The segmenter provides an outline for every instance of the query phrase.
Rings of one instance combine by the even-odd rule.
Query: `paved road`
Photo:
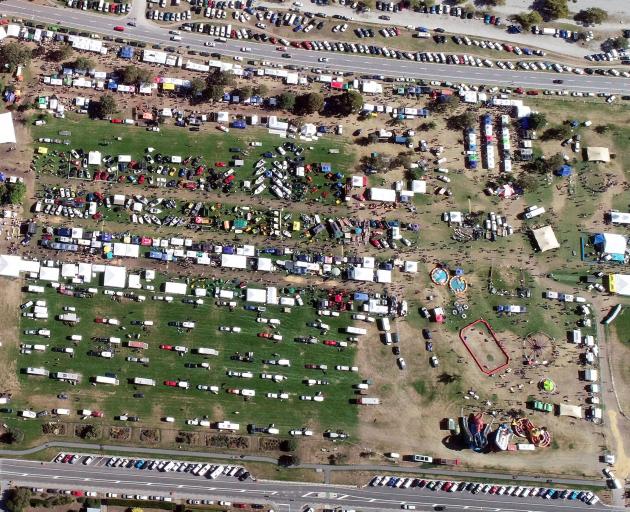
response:
[[[301,510],[305,504],[365,510],[382,510],[399,509],[403,502],[417,505],[418,510],[433,510],[436,505],[446,506],[447,510],[472,510],[482,512],[578,512],[582,510],[590,510],[599,512],[615,510],[601,505],[589,506],[580,502],[550,501],[537,498],[523,499],[512,497],[435,492],[422,489],[360,488],[345,486],[292,482],[266,481],[253,481],[241,482],[231,479],[210,480],[185,473],[165,473],[102,467],[78,466],[5,459],[0,462],[0,479],[14,484],[52,488],[60,488],[149,495],[169,495],[175,498],[226,499],[235,502],[271,502],[281,510]]]
[[[434,79],[502,86],[521,86],[527,88],[563,89],[587,92],[607,92],[617,94],[630,94],[630,79],[603,76],[573,75],[539,72],[522,72],[489,68],[474,68],[461,66],[415,62],[357,55],[291,49],[291,60],[283,59],[273,45],[253,42],[229,41],[225,43],[217,43],[215,51],[227,56],[241,55],[249,59],[254,58],[311,67],[324,67],[317,59],[326,55],[331,61],[325,65],[335,70],[362,73],[369,72],[394,77],[401,76],[422,79]],[[1,5],[2,12],[48,23],[59,23],[63,19],[63,25],[82,30],[118,36],[122,34],[113,31],[113,26],[125,22],[108,16],[84,11],[30,4],[15,0],[8,0]],[[165,45],[172,44],[167,29],[147,22],[143,22],[136,27],[127,27],[124,35],[152,44],[159,43]],[[184,33],[182,44],[197,50],[207,49],[202,44],[209,39],[206,35]],[[563,77],[565,84],[553,85],[553,78]],[[240,48],[245,45],[252,49],[252,53],[241,53]]]
[[[466,479],[475,477],[502,481],[506,484],[517,478],[522,481],[540,482],[543,486],[551,481],[556,484],[564,484],[578,488],[582,486],[605,486],[604,480],[593,480],[544,476],[536,476],[528,474],[523,474],[514,476],[504,473],[487,472],[470,470],[466,471],[459,470],[446,466],[437,466],[433,468],[422,468],[410,466],[367,464],[357,465],[336,465],[303,463],[298,468],[321,470],[326,472],[337,471],[372,471],[376,474],[395,473],[449,475],[453,478]],[[26,456],[50,448],[68,449],[86,454],[104,451],[123,453],[127,453],[137,456],[141,454],[148,454],[157,457],[172,456],[179,460],[186,457],[203,458],[228,461],[241,463],[248,462],[258,462],[276,464],[278,459],[272,457],[251,455],[238,455],[216,452],[179,450],[160,448],[96,444],[60,441],[47,443],[23,450],[0,450],[0,456],[10,457],[15,456]]]

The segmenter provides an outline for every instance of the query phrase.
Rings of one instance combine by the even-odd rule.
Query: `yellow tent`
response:
[[[38,146],[37,152],[38,154],[45,155],[48,153],[48,149],[49,148],[40,146],[39,148]]]
[[[167,91],[171,91],[175,90],[175,84],[171,83],[163,83],[162,85],[162,89]]]

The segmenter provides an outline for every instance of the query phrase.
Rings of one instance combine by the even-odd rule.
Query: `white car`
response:
[[[325,57],[321,57],[317,60],[320,62],[329,62],[329,58]]]
[[[434,366],[434,368],[439,366],[439,360],[436,356],[432,356],[430,359],[430,363],[433,368]]]
[[[241,47],[241,52],[250,52],[253,50],[249,47]]]
[[[214,47],[215,45],[215,43],[211,41],[206,41],[205,43],[204,41],[204,46],[209,47]]]

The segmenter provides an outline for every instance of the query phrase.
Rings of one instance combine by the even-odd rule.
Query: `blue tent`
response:
[[[565,164],[555,171],[555,175],[563,177],[570,176],[572,173],[572,167],[569,165]]]
[[[120,53],[120,57],[126,59],[130,59],[132,58],[134,54],[134,49],[129,46],[125,46],[121,48]]]

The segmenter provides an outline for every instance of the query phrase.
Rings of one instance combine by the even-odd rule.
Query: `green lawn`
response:
[[[62,153],[68,154],[72,149],[99,150],[105,155],[130,154],[133,160],[142,161],[148,147],[156,148],[153,154],[178,155],[184,159],[188,157],[198,157],[203,164],[209,167],[214,166],[216,162],[224,162],[229,166],[235,158],[244,158],[245,166],[235,169],[238,183],[247,180],[253,180],[253,166],[263,153],[273,151],[285,141],[279,137],[269,134],[266,129],[249,127],[245,130],[231,128],[230,133],[215,131],[190,132],[183,128],[162,126],[160,132],[151,132],[136,126],[113,124],[103,121],[91,120],[84,116],[70,114],[66,119],[49,118],[46,125],[31,127],[35,148],[42,146],[49,147],[48,155],[35,155],[35,167],[37,171],[66,177],[68,172],[67,158]],[[355,155],[350,144],[343,138],[335,136],[326,136],[317,141],[309,142],[295,141],[304,148],[305,164],[331,163],[333,173],[339,172],[343,175],[354,167]],[[309,189],[303,199],[335,203],[331,188],[336,179],[328,178],[322,173],[313,171],[310,175],[312,183],[302,179],[301,183],[307,183]],[[147,173],[153,178],[160,176],[168,180],[178,180],[179,164],[170,168],[172,172],[166,175]],[[37,142],[39,138],[70,139],[70,145]],[[241,148],[247,154],[240,156],[229,148]],[[249,142],[260,141],[263,146],[255,148],[249,147]],[[71,136],[61,136],[60,131],[71,131]],[[272,195],[268,187],[261,195],[266,196]],[[125,173],[129,180],[138,177],[130,173]],[[330,153],[329,149],[337,149],[338,153]],[[277,154],[273,159],[282,160]],[[93,165],[92,172],[97,170]]]
[[[355,348],[341,350],[321,344],[307,345],[294,342],[295,336],[314,335],[322,339],[344,340],[345,336],[337,331],[351,322],[347,313],[338,318],[325,317],[332,330],[322,337],[318,330],[306,325],[317,318],[315,310],[307,306],[293,308],[290,314],[282,312],[280,306],[268,307],[262,316],[281,319],[278,331],[285,338],[278,344],[256,336],[258,332],[270,330],[255,320],[257,313],[244,310],[241,301],[234,312],[215,305],[211,298],[206,298],[204,305],[197,307],[183,303],[176,298],[172,304],[151,300],[151,291],[145,303],[125,301],[117,302],[100,293],[90,299],[80,299],[55,293],[53,289],[47,287],[44,295],[26,294],[25,299],[44,299],[48,301],[50,320],[44,321],[22,318],[21,329],[50,328],[52,335],[50,340],[35,336],[22,335],[22,342],[49,344],[47,351],[16,355],[18,369],[42,366],[51,372],[62,371],[81,373],[83,381],[75,387],[44,377],[20,375],[22,391],[11,403],[15,410],[31,405],[30,397],[38,397],[33,410],[41,410],[42,397],[47,397],[46,406],[70,408],[77,419],[76,409],[103,409],[108,425],[117,414],[139,415],[144,424],[157,424],[162,416],[175,416],[175,428],[183,427],[184,419],[206,416],[213,420],[229,419],[241,423],[241,433],[248,422],[263,425],[274,423],[285,433],[290,428],[310,425],[321,431],[327,428],[343,428],[352,432],[357,420],[357,407],[348,403],[353,396],[352,384],[361,382],[357,373],[334,371],[334,365],[352,365]],[[117,346],[113,360],[90,355],[92,350],[105,348],[104,344],[91,340],[92,336],[122,338],[123,343],[136,334],[150,345],[147,351]],[[180,357],[174,352],[158,349],[161,343],[189,347],[209,347],[219,350],[220,356],[204,358],[190,353]],[[65,306],[75,306],[81,321],[74,329],[54,319]],[[92,385],[89,377],[113,372],[120,381],[120,386]],[[228,387],[256,389],[256,397],[248,401],[224,391]],[[75,346],[75,356],[52,351],[53,347],[66,347],[74,345],[69,339],[70,334],[81,334],[84,339]],[[197,327],[187,334],[166,324],[180,320],[197,321]],[[145,377],[157,380],[157,387],[133,386],[127,382],[134,377]],[[245,363],[229,360],[232,353],[254,352],[255,363]],[[189,380],[192,389],[187,390],[165,387],[163,380]],[[278,373],[288,376],[288,381],[278,383],[261,379],[260,372]],[[327,398],[321,403],[298,400],[299,394],[312,395],[321,390]],[[286,358],[292,362],[290,368],[262,364],[262,359]],[[97,315],[120,319],[121,327],[94,323]],[[292,393],[289,401],[267,399],[264,393],[281,391]],[[251,379],[228,377],[225,370],[251,371],[255,376]],[[37,434],[39,419],[21,423],[28,436]],[[139,320],[154,320],[156,325],[147,332],[129,322]],[[308,387],[302,382],[304,378],[327,379],[330,385]],[[222,388],[218,395],[195,389],[198,384],[218,385]],[[150,357],[148,366],[124,360],[129,355]],[[306,363],[328,364],[328,373],[303,368]],[[242,333],[221,333],[218,325],[242,326]],[[210,362],[211,369],[185,368],[185,362]],[[70,394],[70,400],[59,400],[54,397],[63,392]],[[144,392],[144,398],[132,398],[136,392]]]

